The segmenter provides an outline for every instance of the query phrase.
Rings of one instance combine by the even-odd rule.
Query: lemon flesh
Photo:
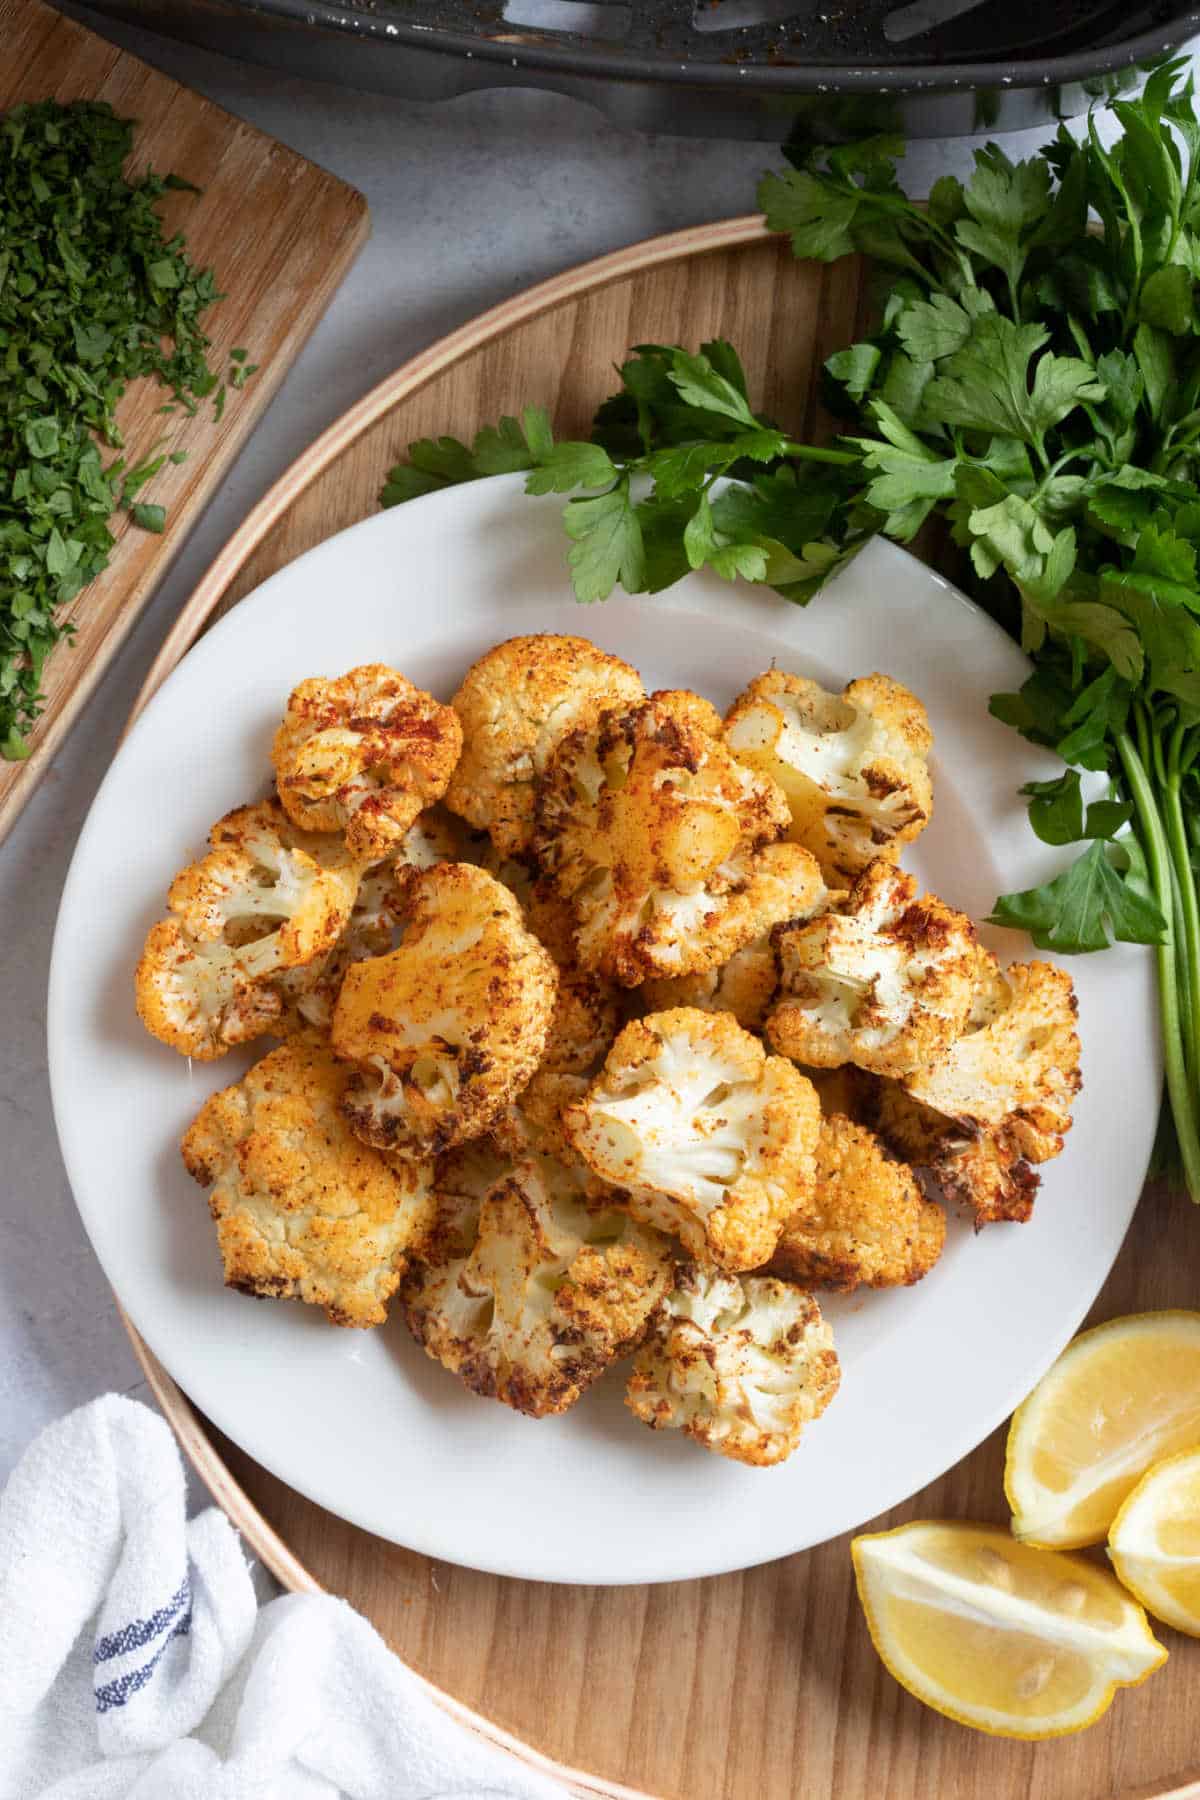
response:
[[[1064,1549],[1103,1542],[1125,1498],[1155,1461],[1200,1443],[1200,1313],[1172,1311],[1118,1318],[1075,1339],[1015,1414],[1009,1432],[1005,1484],[1016,1536],[1031,1543]]]
[[[949,1718],[995,1735],[1031,1739],[1073,1733],[1094,1721],[1110,1706],[1116,1687],[1140,1682],[1166,1659],[1166,1650],[1154,1639],[1141,1606],[1127,1596],[1112,1576],[1079,1558],[1022,1545],[997,1527],[925,1521],[854,1539],[852,1551],[859,1593],[873,1643],[890,1672],[913,1695]]]
[[[1109,1553],[1120,1580],[1153,1615],[1189,1635],[1200,1636],[1200,1447],[1168,1458],[1154,1466],[1135,1487],[1116,1516],[1109,1539]]]

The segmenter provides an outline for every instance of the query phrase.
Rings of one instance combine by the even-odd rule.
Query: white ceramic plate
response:
[[[878,542],[805,611],[769,594],[696,575],[665,595],[579,610],[566,581],[558,502],[518,499],[519,480],[507,477],[442,493],[370,519],[300,557],[205,635],[155,697],[115,760],[84,827],[64,892],[54,948],[49,1007],[50,1070],[58,1129],[80,1213],[118,1298],[154,1352],[207,1416],[269,1470],[318,1503],[374,1533],[435,1556],[517,1577],[616,1584],[705,1576],[781,1556],[846,1531],[914,1492],[970,1450],[1015,1406],[1074,1331],[1112,1264],[1136,1202],[1151,1146],[1160,1081],[1150,956],[1133,950],[1076,960],[1086,1080],[1067,1154],[1048,1169],[1032,1222],[973,1233],[955,1223],[943,1261],[919,1286],[829,1304],[844,1372],[840,1396],[786,1465],[750,1471],[632,1421],[615,1370],[568,1416],[537,1422],[474,1398],[411,1343],[399,1317],[374,1333],[332,1330],[312,1308],[250,1299],[223,1288],[204,1195],[182,1171],[177,1139],[205,1096],[243,1073],[249,1054],[193,1067],[142,1033],[132,1001],[133,964],[173,873],[202,846],[211,820],[266,789],[270,737],[289,689],[301,677],[383,659],[446,699],[471,659],[502,637],[537,630],[582,631],[639,666],[648,686],[694,687],[723,708],[748,679],[775,661],[834,686],[879,667],[912,686],[927,703],[936,735],[935,821],[906,860],[931,888],[981,918],[998,892],[1041,881],[1059,860],[1029,833],[1017,787],[1048,772],[1045,758],[987,715],[988,695],[1021,683],[1024,657],[985,616],[906,553]],[[1002,957],[1028,954],[1025,939],[994,934]]]

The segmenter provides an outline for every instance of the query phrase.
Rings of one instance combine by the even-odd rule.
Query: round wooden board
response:
[[[207,1424],[131,1332],[152,1386],[200,1475],[262,1559],[288,1588],[324,1588],[348,1598],[463,1720],[555,1772],[579,1793],[645,1793],[675,1800],[860,1800],[985,1800],[1079,1800],[1200,1792],[1200,1713],[1188,1702],[1200,1669],[1200,1645],[1167,1632],[1172,1656],[1162,1674],[1118,1700],[1098,1726],[1076,1738],[1029,1746],[975,1735],[922,1708],[897,1686],[874,1655],[858,1610],[845,1538],[789,1559],[708,1581],[636,1588],[557,1587],[505,1580],[431,1561],[353,1529],[284,1487]],[[534,402],[547,405],[560,432],[584,435],[595,405],[613,386],[612,366],[632,343],[730,337],[743,351],[755,399],[792,428],[824,429],[815,387],[823,358],[851,337],[864,304],[859,267],[800,265],[753,217],[653,240],[576,269],[500,306],[405,365],[328,431],[260,503],[217,560],[169,635],[139,698],[139,708],[207,624],[304,549],[372,512],[386,470],[418,435],[470,435],[478,425]],[[1093,1317],[1195,1302],[1194,1254],[1200,1224],[1188,1202],[1149,1191]],[[1005,1522],[1002,1434],[996,1434],[956,1468],[875,1526],[931,1514]]]

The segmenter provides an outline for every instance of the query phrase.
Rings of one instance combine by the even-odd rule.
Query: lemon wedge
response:
[[[1166,1311],[1122,1317],[1077,1336],[1014,1415],[1008,1437],[1005,1490],[1013,1516],[1012,1529],[1021,1540],[1044,1546],[1070,1548],[1102,1542],[1124,1500],[1148,1469],[1159,1459],[1200,1443],[1200,1312]]]
[[[1156,1617],[1188,1635],[1200,1636],[1200,1448],[1194,1448],[1158,1462],[1133,1489],[1116,1516],[1109,1538],[1109,1553],[1121,1583]]]
[[[993,1735],[1031,1739],[1062,1735],[1082,1729],[1108,1709],[1117,1687],[1141,1682],[1166,1659],[1167,1651],[1154,1639],[1141,1606],[1125,1594],[1112,1575],[1081,1558],[1023,1545],[997,1527],[932,1521],[913,1523],[888,1532],[857,1537],[851,1544],[858,1589],[872,1641],[889,1671],[910,1693],[945,1716]]]

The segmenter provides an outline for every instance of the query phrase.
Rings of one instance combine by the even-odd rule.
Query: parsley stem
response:
[[[860,463],[861,458],[858,452],[846,452],[791,441],[783,454],[791,458],[848,467]]]
[[[1190,855],[1181,797],[1182,755],[1186,732],[1182,720],[1173,729],[1167,755],[1168,774],[1164,789],[1164,812],[1167,835],[1177,881],[1192,1010],[1191,1029],[1187,1048],[1192,1089],[1195,1093],[1200,1082],[1200,931],[1200,913]]]
[[[1115,733],[1115,744],[1128,785],[1157,902],[1164,920],[1164,936],[1156,948],[1166,1083],[1188,1191],[1193,1201],[1200,1203],[1200,1135],[1197,1130],[1197,1112],[1184,1049],[1178,980],[1178,954],[1171,857],[1166,832],[1143,760],[1127,731]],[[1146,740],[1143,728],[1138,735]]]

